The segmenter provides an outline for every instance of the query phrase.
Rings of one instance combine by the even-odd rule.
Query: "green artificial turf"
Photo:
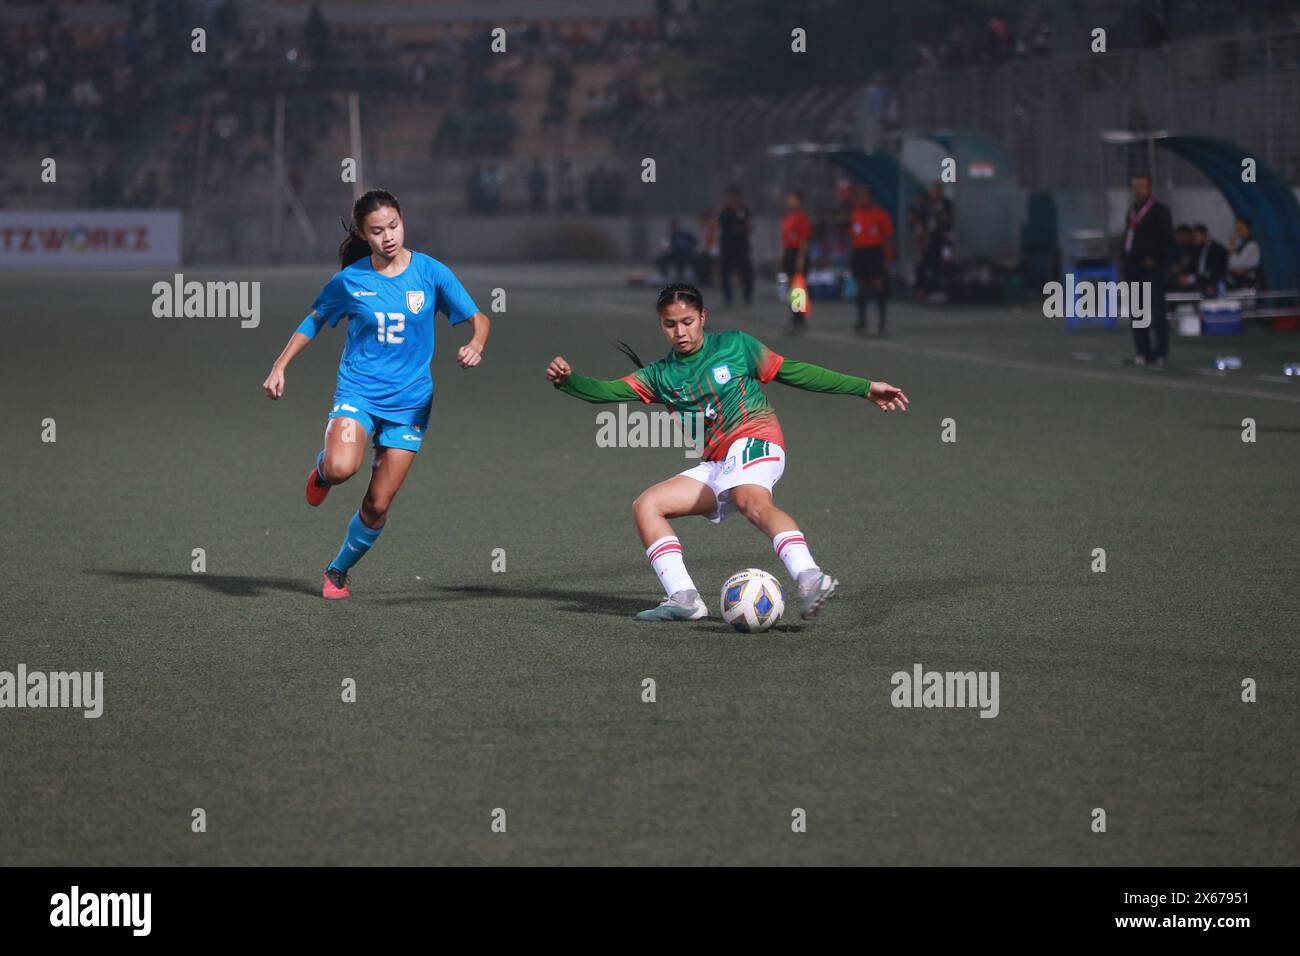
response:
[[[1294,332],[1174,343],[1169,371],[1120,368],[1126,333],[1068,333],[1034,311],[894,306],[888,340],[853,337],[851,306],[817,303],[809,334],[789,339],[769,285],[752,311],[716,309],[711,326],[746,328],[786,355],[903,386],[912,410],[888,416],[859,400],[766,387],[786,430],[788,463],[775,497],[798,519],[817,560],[843,583],[822,619],[746,637],[717,618],[717,590],[730,572],[756,565],[787,579],[767,540],[738,517],[719,527],[697,518],[675,524],[712,618],[687,625],[639,625],[631,615],[662,597],[633,528],[630,503],[643,488],[693,464],[677,450],[597,448],[597,408],[554,392],[542,375],[556,353],[587,374],[617,378],[629,367],[611,343],[621,337],[647,357],[663,354],[649,289],[628,288],[610,266],[453,266],[483,308],[497,286],[509,293],[480,369],[459,371],[453,357],[467,329],[438,326],[437,395],[427,441],[374,549],[354,571],[351,601],[322,602],[319,579],[360,501],[368,467],[311,510],[301,488],[321,441],[344,330],[325,330],[289,370],[285,398],[268,402],[259,384],[331,269],[185,270],[186,279],[261,280],[261,326],[243,330],[236,319],[156,319],[151,313],[153,273],[5,276],[3,454],[4,521],[0,669],[103,670],[106,702],[99,720],[66,710],[0,710],[0,860],[8,864],[1234,864],[1297,862],[1297,577],[1300,570],[1300,383],[1279,375],[1300,353]],[[1001,711],[893,708],[891,673],[927,669],[998,671]],[[1202,375],[1216,352],[1243,356],[1241,372]],[[1241,702],[1242,679],[1257,681],[1258,703]],[[206,549],[206,573],[191,572],[192,548]],[[42,419],[56,419],[57,442],[41,442]],[[190,831],[195,807],[207,811],[207,833]],[[791,832],[793,809],[807,811],[807,833]],[[1093,548],[1105,548],[1107,572],[1091,572]],[[1107,810],[1107,833],[1090,830],[1096,807]],[[506,810],[507,832],[491,832],[493,809]],[[657,703],[642,703],[643,679],[656,681]],[[1257,442],[1240,440],[1245,417],[1256,420]],[[341,702],[344,679],[356,680],[357,702]],[[956,421],[956,443],[940,441],[945,418]],[[506,572],[491,571],[495,548],[505,549]]]

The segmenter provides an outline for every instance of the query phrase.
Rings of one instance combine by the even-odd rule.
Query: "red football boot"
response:
[[[345,599],[350,597],[350,591],[348,587],[348,578],[345,573],[329,566],[324,573],[322,595],[323,599]]]
[[[319,467],[323,456],[323,452],[309,474],[306,485],[305,494],[307,503],[312,506],[319,506],[325,499],[331,487],[327,484],[319,484],[317,480],[319,473]]]

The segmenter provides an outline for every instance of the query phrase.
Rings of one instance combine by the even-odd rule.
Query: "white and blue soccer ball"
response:
[[[781,620],[784,610],[784,599],[782,587],[774,576],[760,569],[750,568],[732,575],[723,586],[720,600],[723,619],[738,631],[745,633],[756,633],[768,630]]]

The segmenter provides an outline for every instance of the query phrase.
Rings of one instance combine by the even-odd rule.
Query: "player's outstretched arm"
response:
[[[474,333],[472,339],[458,350],[457,360],[462,368],[471,368],[480,363],[490,329],[490,320],[484,313],[475,312],[470,319]]]
[[[307,317],[294,333],[274,363],[270,372],[263,384],[264,393],[272,400],[276,400],[283,395],[285,386],[285,370],[294,357],[310,344],[315,334],[325,322],[313,314]]]
[[[835,394],[849,394],[866,398],[885,411],[906,411],[909,401],[902,390],[884,382],[872,382],[867,379],[841,373],[815,365],[786,359],[782,363],[774,378],[777,382],[805,390]]]
[[[570,395],[592,403],[636,401],[641,398],[627,382],[620,380],[601,380],[574,374],[569,364],[563,357],[557,356],[547,367],[546,376],[554,387]]]

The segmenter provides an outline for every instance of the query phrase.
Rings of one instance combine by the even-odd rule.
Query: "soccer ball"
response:
[[[783,591],[778,581],[770,574],[760,569],[751,568],[734,574],[723,585],[721,596],[722,617],[739,632],[750,633],[766,631],[780,621],[784,610],[784,600]]]

